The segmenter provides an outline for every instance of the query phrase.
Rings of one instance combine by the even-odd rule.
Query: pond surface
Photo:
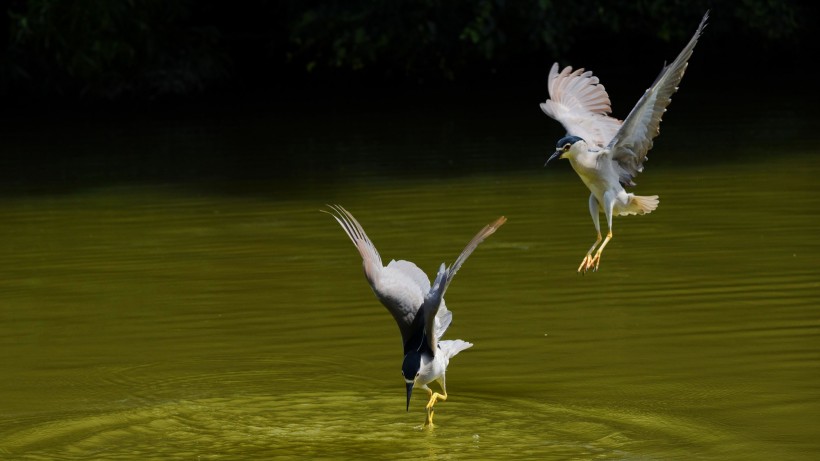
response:
[[[539,95],[508,99],[490,110],[477,103],[416,102],[403,109],[380,103],[342,108],[334,101],[277,107],[128,116],[16,121],[4,125],[0,208],[0,457],[11,459],[567,459],[738,460],[813,459],[820,450],[820,242],[820,155],[817,117],[808,118],[808,101],[775,101],[739,112],[706,94],[690,93],[672,105],[635,193],[660,196],[660,207],[648,216],[618,218],[599,271],[582,276],[575,269],[596,236],[586,206],[588,192],[566,162],[542,166],[561,130],[537,109]],[[331,217],[318,211],[328,203],[342,204],[361,222],[384,259],[410,259],[431,275],[441,262],[451,263],[475,232],[501,214],[509,221],[474,252],[446,294],[455,319],[446,337],[476,344],[451,360],[447,376],[450,399],[437,405],[436,428],[423,431],[424,395],[418,392],[406,413],[398,329],[366,284],[357,252]]]

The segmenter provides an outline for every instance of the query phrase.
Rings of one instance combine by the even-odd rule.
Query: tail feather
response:
[[[439,346],[441,350],[445,355],[448,359],[453,357],[463,350],[468,349],[474,345],[471,343],[459,339],[455,340],[443,340],[439,342]]]
[[[639,196],[629,194],[631,195],[629,204],[618,211],[620,215],[641,215],[650,213],[656,209],[659,203],[659,199],[657,195],[649,196]]]

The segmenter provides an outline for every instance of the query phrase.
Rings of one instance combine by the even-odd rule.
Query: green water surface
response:
[[[493,113],[437,106],[405,112],[397,108],[267,111],[46,123],[7,130],[0,224],[0,459],[563,459],[742,460],[813,459],[820,450],[817,434],[820,417],[820,191],[816,123],[784,103],[726,121],[727,107],[699,107],[708,97],[693,95],[665,124],[635,193],[660,196],[660,207],[650,215],[618,218],[599,272],[581,276],[575,270],[596,236],[586,206],[588,192],[566,162],[542,168],[560,130],[536,110],[515,117],[515,101]],[[476,345],[452,359],[447,376],[449,399],[437,405],[436,428],[422,431],[424,395],[418,392],[406,413],[398,329],[367,285],[356,250],[332,218],[318,211],[327,203],[340,203],[358,218],[385,259],[410,259],[431,275],[441,262],[451,263],[475,232],[501,214],[509,221],[477,249],[457,275],[446,297],[455,319],[445,338],[468,340]]]

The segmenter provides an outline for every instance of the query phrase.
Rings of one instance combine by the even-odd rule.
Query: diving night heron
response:
[[[624,186],[635,186],[634,177],[643,170],[643,164],[659,130],[661,119],[686,70],[688,61],[708,19],[708,10],[690,41],[671,64],[665,65],[651,86],[640,99],[624,121],[607,116],[611,111],[608,94],[591,71],[566,67],[559,73],[557,62],[552,66],[548,78],[549,99],[540,105],[542,111],[562,124],[568,133],[557,142],[556,149],[544,165],[556,158],[568,159],[572,167],[590,190],[589,210],[597,232],[597,239],[580,264],[578,272],[598,269],[602,252],[613,236],[612,229],[612,215],[645,214],[655,210],[658,204],[658,196],[638,196],[625,191]],[[602,239],[599,221],[599,211],[604,212],[608,227],[606,238]]]
[[[425,426],[432,426],[433,416],[433,407],[437,401],[447,399],[445,373],[450,359],[461,351],[471,347],[471,343],[460,340],[440,340],[452,321],[452,314],[447,308],[443,297],[456,272],[481,242],[495,232],[507,220],[503,216],[486,226],[477,233],[450,267],[441,264],[432,287],[426,274],[412,262],[403,260],[391,260],[387,266],[383,266],[380,255],[360,224],[349,212],[339,205],[328,205],[331,211],[323,211],[332,215],[345,231],[358,250],[363,260],[364,273],[375,295],[393,316],[399,327],[404,347],[402,371],[406,385],[408,412],[412,391],[417,387],[426,390],[429,396]],[[435,392],[427,385],[434,381],[438,382],[442,393]]]

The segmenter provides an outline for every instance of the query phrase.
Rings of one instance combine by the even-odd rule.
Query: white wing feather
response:
[[[592,147],[602,148],[607,145],[620,127],[621,121],[608,116],[611,110],[609,97],[604,87],[592,73],[581,68],[574,71],[568,66],[558,73],[558,63],[554,63],[548,75],[548,89],[550,98],[540,105],[543,112],[563,125],[569,135],[581,137]]]
[[[441,350],[447,359],[448,360],[460,352],[473,346],[473,344],[469,342],[458,339],[456,340],[443,340],[439,342],[439,346]]]
[[[441,339],[448,328],[452,320],[452,313],[447,308],[443,299],[440,306],[435,318],[435,335],[436,339]]]

